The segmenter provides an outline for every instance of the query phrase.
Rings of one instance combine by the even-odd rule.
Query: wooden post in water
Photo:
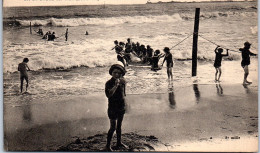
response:
[[[197,50],[198,36],[199,24],[200,8],[196,8],[195,17],[194,27],[193,40],[192,55],[192,76],[196,76],[197,74]]]
[[[30,34],[32,34],[31,23],[30,21]]]
[[[68,39],[68,27],[66,30],[65,37],[66,42]]]

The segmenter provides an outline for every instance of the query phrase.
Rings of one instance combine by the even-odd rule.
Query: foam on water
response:
[[[108,17],[104,18],[91,18],[87,17],[83,18],[70,18],[66,19],[54,18],[30,20],[17,20],[21,26],[25,26],[26,27],[30,26],[30,22],[33,26],[48,26],[67,27],[83,26],[90,25],[100,25],[98,24],[111,25],[123,24],[132,23],[140,24],[147,23],[155,23],[162,22],[160,23],[168,22],[172,22],[172,23],[184,20],[192,20],[194,19],[194,15],[189,13],[176,13],[172,15],[160,15],[132,16]],[[222,18],[230,18],[249,17],[255,16],[258,14],[254,12],[233,12],[227,11],[229,12],[201,12],[200,17],[201,20],[209,19]]]

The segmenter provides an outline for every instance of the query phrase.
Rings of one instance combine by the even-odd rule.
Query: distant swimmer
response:
[[[85,35],[89,35],[88,31],[86,31]]]
[[[165,56],[165,57],[162,64],[162,67],[164,63],[166,60],[167,66],[167,71],[168,79],[172,78],[170,79],[173,80],[172,70],[173,64],[173,58],[171,52],[170,54],[170,49],[167,47],[164,48]]]
[[[42,29],[39,28],[37,32],[35,32],[41,35],[43,35],[43,33]]]
[[[22,64],[21,62],[18,66],[18,71],[20,71],[20,82],[21,80],[20,89],[22,94],[23,88],[23,82],[25,78],[26,81],[26,92],[29,85],[28,79],[28,75],[27,70],[30,71],[30,69],[27,64],[29,61],[29,59],[28,58],[24,58]]]
[[[245,42],[244,44],[244,48],[242,48],[238,49],[242,52],[241,56],[242,55],[241,67],[242,66],[244,70],[244,77],[243,84],[248,84],[253,83],[248,81],[247,82],[247,78],[249,74],[249,70],[248,66],[250,65],[250,56],[254,56],[258,55],[251,52],[250,52],[249,48],[250,50],[251,44],[249,42]]]
[[[48,38],[51,34],[51,32],[49,31],[47,32],[46,33],[43,37],[42,39],[44,39],[48,40]]]
[[[48,41],[54,41],[54,39],[58,38],[55,36],[55,32],[52,33],[52,34],[48,36]]]
[[[222,57],[224,56],[228,56],[229,54],[228,55],[228,50],[227,48],[227,52],[226,54],[222,54],[223,50],[222,48],[218,48],[221,46],[217,46],[215,50],[215,55],[216,53],[215,59],[214,66],[216,70],[215,77],[215,81],[220,81],[221,73],[222,73],[221,68]],[[217,76],[219,72],[219,76],[217,78]]]

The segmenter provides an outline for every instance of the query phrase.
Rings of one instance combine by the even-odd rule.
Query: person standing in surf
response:
[[[117,53],[117,57],[118,61],[122,62],[124,65],[125,68],[126,66],[126,64],[123,53],[123,48],[119,45],[117,40],[114,41],[115,47],[111,49],[113,50],[114,48],[116,53]]]
[[[18,71],[20,71],[20,84],[21,82],[20,86],[20,90],[22,94],[23,88],[23,83],[25,79],[26,81],[26,92],[29,85],[28,76],[27,70],[30,71],[30,69],[27,64],[29,61],[29,59],[28,58],[24,58],[22,64],[21,62],[18,66]]]
[[[126,43],[125,46],[125,55],[127,63],[129,63],[131,60],[131,54],[130,54],[132,51],[132,44],[130,38],[128,38]]]
[[[249,42],[245,42],[244,44],[244,48],[242,48],[238,49],[242,52],[241,56],[242,54],[242,58],[241,65],[244,70],[244,78],[243,83],[244,85],[247,84],[253,83],[248,81],[247,82],[247,78],[249,74],[249,70],[248,66],[250,65],[250,56],[254,56],[258,55],[251,52],[250,52],[249,48],[250,50],[251,44]]]
[[[151,70],[156,71],[161,69],[158,65],[158,63],[160,59],[161,58],[165,55],[161,55],[160,52],[160,50],[156,50],[153,57],[152,56],[152,61],[151,59],[152,63],[151,61],[152,65]]]
[[[221,73],[222,73],[221,68],[222,57],[224,56],[228,56],[229,54],[228,55],[228,50],[227,48],[227,52],[226,54],[222,54],[223,50],[222,48],[218,48],[221,46],[217,46],[215,50],[215,55],[216,53],[214,64],[214,66],[216,70],[215,77],[215,81],[220,81]],[[219,76],[217,78],[217,76],[219,72]]]
[[[171,52],[170,54],[170,49],[167,47],[164,48],[165,56],[165,57],[162,64],[162,67],[164,63],[166,60],[167,66],[167,70],[168,80],[170,80],[170,77],[172,81],[173,79],[172,69],[173,67],[173,60]]]
[[[116,147],[118,148],[123,147],[127,148],[127,146],[122,143],[121,140],[121,127],[125,112],[125,97],[126,95],[125,90],[126,86],[126,82],[123,76],[125,75],[126,71],[124,67],[121,62],[116,63],[118,64],[113,64],[109,70],[109,74],[113,77],[105,83],[105,93],[108,99],[108,116],[110,120],[110,128],[108,132],[107,137],[106,151],[113,151],[111,147],[111,142],[113,135],[114,131],[116,131],[117,137],[117,143]]]

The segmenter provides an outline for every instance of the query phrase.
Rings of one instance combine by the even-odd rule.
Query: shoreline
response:
[[[122,132],[127,134],[132,132],[142,136],[155,136],[159,141],[169,145],[168,150],[173,151],[189,150],[198,151],[199,148],[193,148],[185,147],[187,143],[202,145],[207,144],[213,149],[215,143],[218,147],[222,141],[224,145],[233,145],[233,147],[239,143],[246,141],[248,137],[253,140],[253,148],[246,148],[252,151],[257,151],[256,147],[258,143],[255,138],[258,138],[258,127],[257,123],[258,117],[257,108],[257,87],[248,85],[246,88],[241,85],[222,85],[222,93],[214,84],[205,85],[196,84],[177,90],[175,87],[173,92],[158,94],[127,95],[127,111],[123,123]],[[91,95],[89,96],[73,96],[69,99],[46,100],[39,103],[31,103],[15,106],[4,104],[4,110],[5,148],[9,151],[55,151],[61,146],[73,141],[73,137],[85,138],[102,133],[106,133],[109,128],[109,121],[106,114],[107,104],[107,100],[105,96]],[[240,139],[235,139],[231,141],[231,137],[240,137]],[[156,151],[161,150],[155,146]]]

